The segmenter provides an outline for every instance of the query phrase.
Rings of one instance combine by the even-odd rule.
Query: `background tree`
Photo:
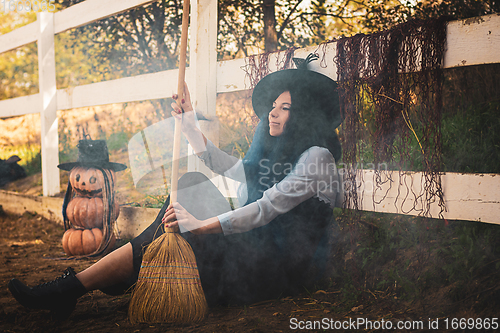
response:
[[[351,31],[357,32],[358,19],[362,14],[362,2],[347,0],[314,0],[310,1],[300,0],[285,1],[281,0],[220,0],[219,5],[219,42],[218,47],[219,59],[228,59],[252,54],[286,49],[292,47],[301,47],[320,43],[338,36],[332,27],[336,25],[347,27]]]
[[[0,100],[25,95],[36,93],[38,90],[38,66],[36,54],[36,43],[31,44],[0,54]],[[7,12],[0,11],[0,34],[4,34],[37,19],[35,14],[25,15],[14,12]]]
[[[164,70],[176,67],[178,59],[178,51],[180,35],[180,29],[182,14],[182,1],[162,0],[153,2],[143,7],[138,7],[84,26],[73,30],[73,45],[84,43],[87,49],[87,57],[97,62],[109,60],[111,68],[105,68],[106,72],[112,72],[119,76],[129,76]],[[84,0],[59,0],[60,8],[67,8]]]
[[[58,89],[110,79],[117,76],[108,70],[111,66],[109,59],[102,58],[98,63],[89,54],[88,47],[91,43],[85,35],[81,35],[75,40],[70,33],[66,32],[55,36],[56,69],[56,81]],[[36,41],[29,44],[7,52],[0,54],[0,99],[4,99],[38,93],[38,69],[37,48]],[[36,16],[34,12],[25,13],[13,12],[0,12],[0,34],[5,34],[17,28],[36,21]],[[99,44],[92,43],[95,49]]]
[[[276,17],[275,12],[276,0],[263,0],[262,3],[263,23],[264,29],[264,41],[265,49],[264,47],[265,52],[276,51],[278,46],[278,40],[276,28]]]
[[[364,31],[368,33],[386,29],[398,24],[405,22],[412,18],[427,19],[443,16],[447,16],[451,19],[462,19],[500,12],[500,1],[494,0],[423,0],[419,1],[399,0],[394,1],[372,0],[364,0],[366,15],[363,21]]]

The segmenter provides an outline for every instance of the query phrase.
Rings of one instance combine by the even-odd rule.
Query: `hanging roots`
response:
[[[440,209],[439,216],[445,211],[445,207],[440,175],[442,165],[441,150],[441,114],[442,66],[446,34],[446,19],[434,19],[429,21],[413,20],[397,26],[392,29],[369,35],[359,35],[338,40],[336,61],[337,65],[342,114],[345,119],[343,125],[343,159],[345,164],[349,166],[345,175],[347,183],[352,185],[346,190],[347,208],[360,209],[356,181],[356,166],[360,159],[363,137],[368,136],[371,143],[375,168],[374,190],[380,187],[383,183],[388,182],[392,186],[391,173],[377,166],[385,165],[399,170],[399,186],[406,186],[406,196],[402,201],[400,211],[407,213],[413,210],[424,216],[430,216],[431,203],[437,201]],[[405,170],[414,170],[411,156],[417,153],[422,154],[423,186],[423,193],[416,193],[404,178]],[[410,192],[414,197],[413,207],[404,211],[402,207]],[[414,139],[419,147],[419,152],[411,152],[411,143]],[[412,126],[412,118],[419,124],[418,130]],[[366,127],[366,118],[370,121]],[[394,203],[396,206],[399,194]]]
[[[269,64],[271,52],[261,54],[257,55],[252,55],[246,58],[246,63],[243,69],[250,83],[250,87],[247,88],[251,90],[256,86],[259,81],[271,72],[269,68]],[[276,66],[277,70],[287,69],[291,68],[293,63],[292,60],[296,48],[291,48],[283,51],[284,55],[282,57],[279,51],[277,57]]]

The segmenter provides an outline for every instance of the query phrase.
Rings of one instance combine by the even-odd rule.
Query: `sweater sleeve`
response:
[[[267,224],[279,215],[287,212],[306,200],[315,196],[334,207],[338,196],[342,194],[342,186],[333,156],[327,149],[318,147],[311,147],[302,154],[292,171],[281,181],[263,192],[262,198],[248,205],[218,216],[223,231],[225,235],[245,232]]]

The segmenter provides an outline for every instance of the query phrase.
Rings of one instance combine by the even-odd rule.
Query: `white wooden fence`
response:
[[[38,42],[39,79],[39,93],[0,101],[0,117],[17,116],[32,113],[41,113],[41,135],[43,196],[50,196],[59,192],[58,145],[57,120],[56,111],[82,107],[170,97],[176,89],[177,70],[170,70],[56,90],[56,79],[54,45],[54,35],[151,2],[138,0],[88,0],[61,11],[54,13],[40,12],[35,22],[0,36],[0,54],[33,42]],[[217,62],[217,0],[191,0],[190,65],[187,71],[187,77],[195,107],[210,117],[215,115],[216,93],[246,90],[250,85],[244,71],[246,59]],[[490,15],[466,20],[449,22],[447,29],[447,42],[444,63],[445,68],[493,63],[500,63],[500,15]],[[475,220],[500,224],[500,176],[490,175],[468,175],[446,174],[443,181],[448,210],[445,214],[446,218]],[[295,56],[302,57],[319,48],[326,53],[326,63],[316,63],[313,69],[336,79],[336,67],[333,61],[336,51],[336,43],[332,43],[295,50]],[[394,212],[394,204],[366,204],[373,202],[371,193],[363,193],[364,209],[377,211]],[[211,140],[218,144],[218,133],[216,127],[207,134]],[[277,64],[284,54],[276,53],[271,56],[270,65]],[[362,178],[370,178],[370,171],[365,171]]]

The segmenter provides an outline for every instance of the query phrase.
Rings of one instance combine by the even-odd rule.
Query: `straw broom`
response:
[[[185,323],[199,321],[205,317],[208,307],[201,284],[194,254],[189,244],[178,232],[178,228],[165,228],[165,233],[150,244],[144,255],[138,278],[129,306],[129,318],[132,323],[140,322],[153,323]],[[189,14],[189,0],[185,0],[183,6],[183,13],[178,82],[178,98],[182,99],[184,91],[184,83],[186,59],[187,37]],[[175,123],[170,202],[177,202],[177,191],[182,120],[175,118]]]

